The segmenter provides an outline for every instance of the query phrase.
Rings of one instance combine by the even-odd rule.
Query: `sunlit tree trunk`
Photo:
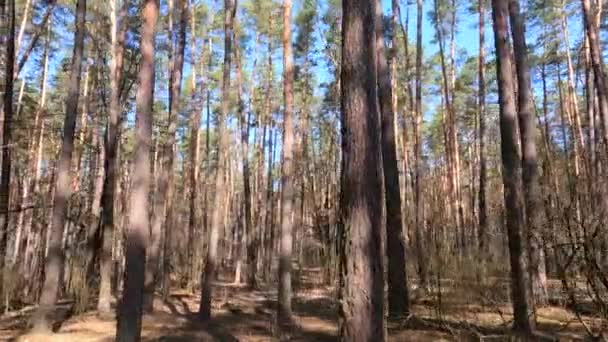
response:
[[[15,66],[13,73],[13,81],[16,80],[32,53],[36,47],[39,40],[52,15],[53,11],[57,4],[57,0],[50,0],[45,2],[47,2],[47,6],[41,21],[35,30],[30,39],[28,44],[23,53],[21,53],[21,57],[18,62]],[[18,53],[20,51],[14,50]]]
[[[294,162],[293,158],[294,152],[293,109],[293,88],[294,74],[293,59],[291,49],[291,13],[292,5],[291,0],[283,0],[283,52],[284,82],[283,88],[284,106],[282,160],[281,195],[281,220],[279,266],[279,295],[278,318],[280,323],[291,323],[292,317],[291,301],[292,297],[292,286],[291,271],[293,240],[294,212],[293,214],[295,180],[294,175]]]
[[[384,297],[384,261],[382,248],[383,232],[385,221],[383,213],[383,191],[381,151],[380,118],[377,108],[377,91],[375,35],[374,31],[375,13],[374,2],[358,0],[343,0],[342,39],[341,89],[342,133],[342,165],[340,205],[341,228],[340,257],[340,341],[385,341],[386,335]]]
[[[25,6],[23,11],[22,18],[17,37],[17,41],[15,43],[14,50],[17,54],[20,50],[27,22],[28,22],[29,13],[31,8],[32,0],[26,0]],[[14,64],[14,60],[13,58],[13,62]]]
[[[192,91],[193,110],[190,116],[189,123],[190,127],[189,150],[189,165],[188,169],[189,185],[188,231],[187,248],[187,280],[189,290],[193,288],[195,280],[194,252],[195,238],[195,229],[197,229],[199,216],[197,208],[199,195],[200,151],[200,135],[201,115],[205,92],[203,80],[205,75],[205,53],[202,52],[200,58],[200,81],[197,81],[196,64],[196,54],[197,50],[196,43],[196,10],[192,3],[190,7],[191,40],[190,45],[191,49]]]
[[[41,78],[41,89],[40,102],[36,111],[34,122],[34,127],[31,135],[32,139],[28,150],[29,159],[24,184],[21,201],[21,209],[17,222],[17,230],[13,255],[12,264],[16,264],[19,256],[23,251],[23,241],[21,234],[25,237],[26,252],[28,243],[31,239],[31,225],[35,208],[27,208],[30,206],[34,207],[34,197],[38,189],[37,185],[40,179],[40,166],[42,155],[41,139],[44,129],[44,118],[46,106],[46,97],[47,89],[46,84],[48,71],[50,38],[50,29],[47,27],[47,35],[43,55],[40,61],[42,73]],[[21,271],[25,270],[24,266],[28,263],[27,252],[23,257],[21,264]],[[16,113],[19,115],[19,108]]]
[[[523,18],[520,13],[519,0],[509,0],[509,7],[513,40],[513,46],[517,75],[518,115],[522,155],[522,172],[526,222],[525,235],[528,250],[529,266],[532,284],[532,294],[535,301],[540,305],[546,304],[548,299],[544,254],[542,246],[541,225],[541,207],[539,202],[540,188],[539,183],[536,141],[537,131],[535,120],[533,99],[528,61]]]
[[[500,0],[492,0],[492,11],[494,27],[494,34],[497,62],[497,75],[499,91],[501,150],[503,169],[504,197],[511,272],[511,293],[514,316],[514,330],[528,335],[534,329],[534,319],[533,308],[529,300],[529,281],[522,229],[525,225],[523,199],[522,192],[521,163],[518,151],[517,113],[514,95],[515,95],[508,30],[508,2]]]
[[[117,9],[118,0],[112,0],[110,18],[112,23],[111,34],[112,44],[111,48],[112,58],[110,69],[110,102],[109,115],[106,128],[104,165],[105,171],[102,199],[101,229],[100,278],[99,294],[97,308],[100,315],[109,316],[111,312],[110,304],[111,300],[112,256],[112,248],[115,228],[116,195],[118,158],[119,124],[122,110],[120,85],[122,81],[122,74],[124,54],[124,46],[127,28],[127,13],[129,1],[123,0],[119,13],[117,15]]]
[[[136,121],[135,144],[136,148],[133,165],[132,182],[132,188],[130,194],[129,225],[126,237],[126,261],[123,293],[118,309],[118,320],[116,332],[116,341],[121,342],[139,341],[141,336],[142,312],[143,305],[146,263],[146,251],[149,241],[150,224],[149,219],[149,197],[151,178],[150,168],[151,164],[150,156],[152,131],[153,111],[153,94],[155,79],[155,71],[154,66],[155,50],[154,46],[155,30],[159,7],[158,0],[147,0],[142,4],[141,49],[141,62],[138,79],[138,88],[136,98]]]
[[[224,7],[225,14],[224,23],[224,57],[221,92],[221,109],[218,115],[217,132],[218,141],[217,148],[217,168],[215,178],[215,200],[216,204],[213,207],[211,227],[209,232],[206,262],[202,277],[201,296],[201,300],[198,315],[203,320],[209,320],[211,316],[212,290],[212,282],[215,280],[217,271],[216,269],[218,258],[218,243],[220,230],[223,225],[224,205],[222,205],[227,195],[225,172],[228,166],[228,160],[226,150],[228,147],[228,137],[226,131],[226,121],[229,109],[230,71],[231,73],[232,53],[233,23],[236,13],[236,3],[231,0],[224,0]]]

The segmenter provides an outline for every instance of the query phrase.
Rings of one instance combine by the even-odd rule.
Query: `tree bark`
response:
[[[153,98],[155,78],[154,60],[155,56],[154,40],[155,34],[155,27],[158,15],[158,0],[147,0],[143,3],[142,14],[142,21],[140,49],[142,54],[139,75],[139,86],[136,97],[136,148],[133,165],[132,186],[130,197],[129,220],[129,225],[126,237],[126,261],[123,293],[118,310],[118,321],[116,333],[116,341],[121,342],[139,341],[141,337],[141,326],[146,264],[146,250],[149,240],[150,225],[149,218],[149,195],[151,179],[150,166],[150,154],[153,114]]]
[[[65,104],[65,118],[61,150],[58,162],[52,213],[48,246],[48,254],[45,261],[44,272],[44,278],[39,307],[33,319],[34,330],[48,332],[52,326],[48,316],[52,311],[57,301],[62,285],[64,262],[64,252],[62,247],[63,233],[71,190],[70,181],[70,169],[74,144],[74,138],[81,78],[81,63],[83,59],[84,48],[86,6],[86,0],[78,0],[76,6],[76,26],[73,51],[68,89],[68,93]]]
[[[518,151],[517,115],[514,97],[514,86],[508,32],[508,2],[500,0],[492,0],[492,9],[494,28],[494,36],[497,59],[497,75],[499,90],[501,152],[503,168],[504,198],[511,271],[511,292],[514,316],[514,330],[521,333],[530,334],[534,327],[534,316],[532,307],[529,300],[529,279],[521,228],[524,227],[524,210],[522,194],[521,163]]]
[[[542,249],[541,222],[541,207],[539,202],[540,188],[538,173],[536,139],[536,129],[533,99],[525,38],[525,30],[523,18],[520,13],[519,0],[509,0],[509,6],[513,44],[517,76],[517,90],[519,108],[518,115],[522,152],[522,172],[526,221],[525,236],[527,243],[529,262],[529,268],[532,284],[532,294],[535,301],[540,305],[546,304],[548,299],[544,254]]]
[[[384,46],[383,27],[383,17],[381,1],[376,0],[376,20],[375,25],[377,65],[378,97],[381,119],[382,152],[383,172],[385,187],[386,215],[386,234],[387,238],[386,249],[386,256],[388,260],[388,300],[389,314],[395,317],[404,316],[409,313],[409,299],[407,286],[405,244],[403,236],[399,174],[396,151],[395,136],[395,115],[392,104],[392,82]]]
[[[236,41],[235,44],[235,53],[237,92],[237,114],[240,126],[243,182],[243,210],[244,216],[242,222],[243,234],[242,239],[244,243],[240,247],[238,251],[240,260],[236,262],[242,262],[244,257],[247,256],[246,277],[247,285],[251,288],[256,287],[255,268],[256,268],[254,254],[255,250],[252,220],[252,215],[251,176],[249,160],[249,141],[250,121],[249,114],[245,113],[245,105],[243,97],[243,87],[242,72],[241,51]],[[254,96],[251,92],[249,96]],[[255,59],[254,61],[254,70],[255,68]]]
[[[479,219],[478,241],[479,249],[479,254],[482,260],[485,260],[489,251],[488,230],[488,211],[486,201],[486,191],[487,175],[486,152],[485,141],[486,129],[485,106],[486,100],[485,77],[485,15],[486,13],[484,1],[478,1],[479,21],[479,52],[478,95],[479,136],[479,199],[478,203]]]
[[[211,319],[212,287],[212,282],[216,280],[219,232],[223,225],[224,200],[227,192],[225,175],[227,167],[227,155],[225,150],[228,146],[226,130],[226,121],[229,109],[230,83],[230,78],[232,55],[233,24],[236,13],[236,2],[232,0],[224,0],[224,8],[225,12],[224,25],[224,57],[221,94],[222,98],[221,103],[221,110],[218,116],[217,133],[218,140],[217,149],[217,168],[215,178],[215,194],[216,204],[213,208],[211,227],[209,234],[206,262],[202,280],[201,293],[201,300],[198,314],[201,320],[205,321]]]
[[[7,250],[7,243],[9,219],[10,185],[11,175],[12,149],[11,145],[12,135],[13,107],[13,80],[12,76],[13,72],[15,55],[15,0],[8,0],[7,9],[8,14],[6,43],[5,80],[3,96],[2,139],[2,154],[0,184],[0,273],[0,296],[5,296],[4,287],[6,272],[5,265]]]
[[[293,92],[294,70],[291,48],[291,16],[292,4],[291,0],[283,0],[283,54],[284,76],[283,93],[284,101],[283,140],[282,153],[283,151],[281,189],[281,220],[279,266],[279,292],[278,321],[282,324],[289,324],[292,320],[292,310],[291,306],[292,292],[291,266],[292,260],[294,215],[293,211],[294,199],[294,163],[293,159],[294,149],[293,114]]]
[[[359,0],[343,0],[342,5],[343,14],[342,25],[341,102],[342,120],[342,165],[340,207],[341,226],[340,261],[340,341],[386,341],[384,297],[384,254],[382,248],[383,232],[385,221],[383,214],[383,191],[381,155],[380,118],[377,108],[377,97],[376,56],[374,26],[375,17],[374,2]]]
[[[423,0],[417,0],[417,12],[416,77],[415,84],[416,90],[414,136],[415,176],[414,188],[415,202],[415,229],[414,227],[416,253],[418,265],[417,270],[419,279],[419,283],[422,288],[427,288],[428,284],[427,273],[427,257],[424,251],[424,245],[423,236],[425,227],[424,218],[424,208],[422,182],[422,129],[421,125],[422,117],[422,60],[423,56],[422,43],[422,22]]]
[[[184,53],[186,42],[186,35],[188,15],[188,0],[179,0],[180,14],[180,20],[176,38],[175,53],[173,54],[170,96],[170,110],[168,135],[169,133],[167,148],[165,151],[166,161],[165,169],[168,173],[167,184],[164,227],[162,239],[157,239],[163,243],[163,264],[170,265],[170,259],[171,253],[169,253],[175,233],[170,230],[175,226],[176,220],[174,210],[175,174],[175,159],[177,151],[176,136],[179,112],[181,108],[180,102],[181,90],[181,85],[183,77]],[[150,278],[156,287],[156,280],[159,269],[160,243],[158,248],[151,248],[150,260],[157,259],[157,266],[154,267],[154,277]],[[170,292],[170,268],[166,267],[162,275],[164,279],[163,283],[168,286],[163,288],[163,297],[166,299]],[[150,247],[156,247],[153,240]],[[149,292],[153,291],[149,285]]]
[[[109,316],[111,312],[110,304],[112,293],[111,289],[112,269],[112,249],[115,226],[114,220],[115,212],[117,172],[117,158],[121,112],[122,112],[120,85],[122,80],[124,49],[127,27],[127,15],[129,1],[123,0],[118,17],[116,12],[118,0],[111,0],[112,40],[112,60],[110,70],[110,86],[111,86],[109,115],[106,129],[104,166],[105,170],[102,198],[101,234],[100,273],[100,283],[97,307],[98,313],[103,316]]]
[[[199,187],[200,137],[201,114],[202,110],[205,92],[204,85],[205,68],[204,51],[200,56],[200,82],[197,81],[196,66],[196,14],[195,7],[191,5],[190,9],[191,31],[192,84],[192,91],[193,111],[190,115],[189,162],[188,176],[189,178],[189,203],[188,226],[187,262],[188,272],[188,288],[192,289],[195,281],[194,253],[195,231],[198,224],[198,213],[197,208]]]

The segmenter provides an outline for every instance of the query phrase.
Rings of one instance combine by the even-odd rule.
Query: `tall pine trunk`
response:
[[[294,69],[291,48],[291,15],[292,5],[291,0],[283,0],[283,33],[282,37],[283,49],[284,84],[283,90],[284,104],[283,135],[282,153],[283,151],[281,188],[281,219],[279,265],[279,296],[278,317],[279,323],[290,323],[292,319],[291,301],[292,297],[292,281],[291,277],[294,216],[293,210],[295,189],[294,182],[294,162],[293,158],[294,152],[293,107],[294,100],[293,94]]]
[[[123,293],[118,309],[118,321],[116,333],[116,341],[121,342],[140,341],[141,331],[146,263],[146,251],[149,241],[150,230],[149,213],[149,196],[151,180],[151,167],[150,153],[152,141],[153,99],[155,76],[155,49],[154,45],[155,29],[159,9],[158,0],[147,0],[143,3],[140,51],[142,55],[138,79],[138,88],[136,98],[136,112],[135,153],[133,165],[132,186],[130,196],[129,219],[129,225],[126,237],[126,261]]]
[[[112,57],[110,72],[110,107],[106,130],[104,167],[106,171],[103,186],[102,201],[101,228],[100,281],[97,309],[100,315],[108,317],[111,313],[111,306],[112,252],[113,239],[115,228],[114,218],[115,214],[117,171],[117,157],[119,137],[119,123],[122,110],[121,97],[122,69],[124,57],[124,46],[127,28],[127,14],[129,1],[124,0],[118,15],[116,6],[119,0],[112,0],[111,4],[112,38],[112,45],[111,49]]]
[[[509,7],[513,40],[513,45],[517,76],[518,114],[522,155],[522,172],[526,221],[525,230],[529,260],[529,268],[532,284],[532,294],[535,301],[541,305],[546,304],[548,299],[544,254],[542,246],[541,225],[541,206],[539,202],[540,188],[537,163],[536,132],[537,128],[535,122],[534,106],[533,99],[525,38],[524,20],[519,10],[519,0],[509,0]]]
[[[206,262],[202,279],[201,294],[201,299],[198,316],[203,320],[209,320],[211,316],[212,290],[212,282],[216,280],[217,270],[218,247],[219,233],[223,226],[224,204],[227,193],[225,175],[228,164],[226,149],[228,148],[228,137],[226,133],[226,120],[229,112],[230,78],[232,54],[233,24],[236,13],[236,3],[232,0],[224,0],[224,7],[225,14],[224,25],[224,57],[221,94],[222,98],[221,103],[221,110],[218,116],[217,131],[218,142],[217,147],[217,168],[215,178],[215,204],[213,207],[211,227],[209,232]]]
[[[488,231],[488,211],[486,197],[487,169],[485,140],[486,130],[485,106],[486,100],[485,77],[485,15],[486,13],[484,1],[478,1],[479,21],[479,45],[478,100],[479,132],[479,198],[478,203],[479,219],[478,242],[480,259],[485,260],[489,250]]]
[[[425,254],[423,237],[425,228],[424,217],[424,207],[422,183],[422,86],[422,61],[423,57],[422,42],[422,22],[423,0],[417,0],[417,27],[416,50],[416,73],[415,86],[416,90],[414,128],[414,148],[415,168],[414,185],[415,207],[415,219],[414,236],[417,261],[417,270],[420,286],[425,289],[428,285],[427,270],[428,266],[427,261],[427,257]]]
[[[393,94],[390,71],[384,46],[383,28],[382,21],[383,17],[381,1],[376,0],[376,20],[375,24],[377,64],[378,98],[381,118],[382,150],[383,173],[385,186],[386,220],[386,255],[388,259],[388,298],[389,314],[396,317],[407,315],[409,311],[409,301],[407,283],[405,257],[405,242],[403,238],[403,233],[400,190],[395,138],[395,114],[393,110],[392,100]]]
[[[0,296],[4,296],[4,286],[6,271],[5,266],[9,220],[10,184],[10,179],[12,156],[10,145],[12,136],[13,106],[13,80],[12,76],[14,67],[15,49],[15,0],[9,0],[7,6],[8,14],[6,44],[5,77],[2,114],[2,154],[0,184],[0,289]]]
[[[382,246],[383,232],[385,221],[383,214],[383,194],[380,125],[380,116],[377,109],[377,91],[375,35],[374,29],[375,13],[374,2],[359,0],[343,0],[341,86],[342,136],[342,165],[340,205],[341,228],[340,257],[340,340],[345,341],[386,341],[384,295],[384,260]]]
[[[195,272],[194,259],[195,234],[199,221],[197,208],[199,195],[200,151],[200,136],[201,114],[203,106],[205,92],[203,80],[205,76],[205,71],[204,48],[200,56],[200,83],[197,79],[196,66],[196,14],[194,6],[190,6],[191,34],[191,45],[192,71],[192,92],[193,110],[190,116],[189,123],[190,127],[189,150],[189,167],[188,169],[189,193],[187,255],[187,279],[188,287],[191,291],[195,281],[194,276]]]
[[[534,327],[534,319],[533,310],[529,300],[529,281],[522,229],[525,225],[523,199],[522,193],[521,162],[518,149],[517,114],[515,100],[515,85],[513,79],[514,74],[512,68],[508,29],[508,2],[500,0],[492,0],[492,8],[497,65],[496,69],[499,89],[501,152],[503,169],[504,197],[509,252],[511,271],[511,292],[514,316],[514,330],[520,333],[530,334]]]
[[[74,144],[74,139],[81,79],[81,63],[83,59],[84,51],[86,0],[78,0],[76,6],[76,29],[74,35],[74,45],[68,87],[68,93],[65,104],[65,118],[62,143],[57,168],[55,190],[49,236],[48,249],[44,269],[44,280],[38,309],[34,317],[34,330],[41,331],[50,331],[51,323],[48,316],[52,311],[58,299],[62,286],[64,266],[64,253],[62,245],[64,227],[71,193],[70,176],[70,169]]]

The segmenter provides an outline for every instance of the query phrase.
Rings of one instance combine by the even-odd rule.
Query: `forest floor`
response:
[[[144,315],[142,335],[143,341],[245,341],[250,342],[273,341],[337,341],[338,327],[336,295],[335,289],[319,285],[322,276],[318,270],[310,270],[301,276],[293,303],[295,322],[290,334],[280,335],[275,326],[276,291],[267,290],[249,291],[241,286],[218,282],[216,286],[211,323],[202,323],[197,320],[199,297],[183,292],[174,292],[166,302],[158,298],[155,303],[155,313]],[[429,298],[415,298],[413,305],[414,315],[397,321],[388,320],[389,341],[498,341],[509,340],[508,334],[511,318],[509,304],[485,306],[467,304],[471,298],[453,293],[443,293],[441,306]],[[114,341],[116,320],[104,320],[97,317],[94,311],[76,315],[70,314],[72,304],[66,301],[57,306],[55,332],[52,336],[38,336],[27,333],[27,325],[34,307],[27,307],[0,317],[0,341],[19,341],[26,342],[49,341]],[[550,340],[573,341],[586,339],[586,330],[581,321],[595,331],[608,328],[607,322],[591,315],[578,318],[571,312],[556,305],[538,309],[539,332]]]

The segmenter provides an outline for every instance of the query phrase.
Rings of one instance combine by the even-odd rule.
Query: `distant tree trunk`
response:
[[[486,201],[486,191],[487,173],[486,156],[485,139],[486,131],[485,104],[486,100],[485,77],[485,15],[486,13],[484,1],[478,0],[479,22],[479,62],[478,85],[478,105],[479,127],[479,190],[479,199],[478,203],[479,217],[479,226],[478,235],[479,253],[481,260],[485,260],[488,256],[489,249],[488,232],[488,213]]]
[[[150,151],[152,131],[153,111],[153,98],[155,78],[154,61],[155,56],[154,39],[159,6],[157,0],[146,0],[143,4],[142,13],[141,42],[141,64],[138,77],[139,85],[136,97],[136,150],[133,164],[132,187],[130,196],[129,225],[126,237],[126,261],[124,281],[124,288],[118,311],[118,319],[116,340],[122,342],[139,341],[141,336],[141,326],[146,264],[146,249],[149,242],[150,223],[149,218],[149,195],[151,179],[150,168]]]
[[[105,173],[102,198],[101,232],[100,277],[99,295],[97,308],[100,315],[108,317],[111,313],[111,303],[112,289],[111,283],[112,275],[112,249],[115,226],[114,220],[115,212],[115,198],[117,174],[117,158],[119,135],[119,123],[122,110],[120,85],[122,81],[122,74],[124,55],[124,46],[127,28],[128,1],[124,0],[118,15],[116,6],[119,0],[111,0],[111,7],[112,33],[111,31],[112,45],[111,49],[112,57],[110,72],[110,105],[105,138],[105,154],[104,163]]]
[[[454,244],[459,252],[463,252],[463,247],[460,235],[461,227],[459,223],[458,191],[457,187],[456,160],[457,153],[453,142],[453,132],[455,128],[453,125],[453,115],[454,117],[451,95],[451,88],[448,73],[448,66],[446,62],[444,45],[442,13],[440,13],[438,0],[434,0],[434,14],[436,18],[435,29],[439,47],[439,55],[441,67],[443,95],[442,101],[446,116],[442,110],[442,117],[444,132],[444,143],[446,153],[449,201],[450,206],[449,213],[449,218],[456,228],[456,243]]]
[[[416,90],[416,111],[414,129],[415,183],[415,187],[414,191],[415,199],[415,245],[418,265],[417,270],[420,286],[425,289],[428,285],[427,272],[427,257],[424,248],[423,236],[425,227],[424,218],[424,209],[422,184],[422,128],[421,124],[422,118],[422,60],[423,56],[422,43],[422,22],[423,0],[417,0],[417,11],[416,76],[415,84]]]
[[[596,138],[596,128],[597,124],[595,119],[596,117],[594,102],[595,104],[595,94],[592,65],[590,55],[588,39],[584,39],[584,54],[585,58],[584,62],[585,68],[585,96],[588,121],[589,126],[587,131],[588,135],[587,141],[589,153],[589,171],[588,184],[590,194],[597,194],[597,189],[594,189],[595,177],[597,177],[598,171],[597,145]]]
[[[86,0],[78,0],[76,6],[76,27],[68,90],[65,106],[65,118],[62,145],[57,166],[57,171],[55,187],[55,195],[53,201],[52,218],[48,246],[48,254],[45,261],[44,278],[39,307],[33,319],[34,330],[41,331],[50,331],[51,323],[48,316],[52,311],[57,301],[62,285],[64,262],[64,252],[62,247],[63,233],[71,190],[70,177],[70,169],[74,144],[75,127],[77,115],[81,76],[81,63],[83,59],[85,30]]]
[[[236,13],[236,3],[232,0],[224,0],[225,19],[224,20],[224,59],[222,80],[221,101],[221,110],[218,116],[217,133],[218,140],[217,151],[217,164],[215,184],[215,204],[213,208],[211,227],[209,234],[206,262],[202,279],[201,294],[201,300],[198,314],[202,321],[211,319],[212,287],[212,283],[216,278],[216,269],[217,263],[219,234],[223,224],[223,215],[224,207],[223,203],[227,193],[225,175],[228,164],[226,151],[228,144],[226,130],[226,121],[229,110],[230,82],[230,77],[232,56],[233,23]]]
[[[405,244],[403,236],[399,175],[396,152],[395,135],[395,115],[393,111],[392,98],[391,77],[384,47],[383,27],[382,22],[383,17],[381,1],[376,0],[376,20],[375,24],[376,42],[378,94],[380,108],[381,124],[383,173],[385,186],[386,214],[386,232],[387,236],[386,253],[388,260],[388,295],[389,315],[397,317],[407,315],[409,311],[409,299],[407,285],[405,254]]]
[[[511,270],[511,292],[514,316],[514,330],[521,333],[530,334],[534,328],[534,319],[533,308],[529,300],[529,282],[528,271],[522,234],[522,228],[525,224],[520,167],[521,163],[518,151],[517,114],[514,96],[515,95],[508,32],[508,2],[499,0],[492,0],[492,9],[497,60],[497,76],[499,88],[501,149],[503,168],[504,198]]]
[[[5,275],[6,275],[5,263],[7,250],[7,241],[9,221],[10,181],[12,155],[12,147],[10,146],[12,137],[13,103],[13,74],[15,54],[15,0],[9,0],[7,6],[8,17],[7,24],[7,29],[8,33],[6,38],[5,80],[3,97],[2,152],[0,187],[0,273],[0,296],[4,296]]]
[[[402,121],[403,119],[401,136],[403,159],[403,205],[403,215],[404,222],[407,232],[404,237],[407,243],[409,236],[409,227],[413,221],[412,219],[407,217],[411,212],[410,209],[409,195],[415,189],[413,171],[410,165],[410,145],[408,136],[407,123],[408,112],[411,114],[412,118],[416,118],[416,109],[415,104],[414,91],[412,87],[411,72],[406,72],[406,76],[405,85],[407,93],[407,110],[403,109]],[[396,25],[397,19],[394,14],[398,13],[399,19],[399,24],[403,38],[403,45],[405,64],[405,70],[411,70],[409,47],[409,3],[406,7],[406,13],[405,26],[401,20],[401,9],[398,0],[392,0],[393,21],[393,25],[396,35]],[[393,48],[396,52],[396,46],[393,38]],[[396,72],[393,77],[393,82],[397,77]],[[393,92],[396,93],[396,86]],[[396,68],[397,64],[396,62],[394,67]]]
[[[267,231],[265,247],[266,256],[265,261],[266,265],[264,273],[264,279],[268,281],[272,265],[272,261],[274,250],[274,242],[275,238],[274,229],[274,216],[275,204],[273,186],[274,179],[273,178],[273,172],[272,168],[274,164],[276,150],[275,145],[277,140],[274,133],[272,119],[269,117],[269,138],[268,142],[269,148],[267,174],[267,178],[266,201],[267,205],[264,222],[264,225]]]
[[[41,64],[42,73],[41,80],[41,90],[40,101],[36,112],[37,118],[32,136],[33,137],[32,144],[30,151],[30,158],[29,169],[25,183],[26,189],[24,189],[21,206],[25,207],[29,205],[34,205],[34,197],[39,191],[39,184],[42,171],[42,152],[46,110],[47,79],[48,77],[50,36],[51,30],[47,27],[47,36]],[[32,229],[32,221],[37,211],[35,207],[30,210],[20,212],[19,221],[23,226],[25,241],[25,252],[21,261],[21,272],[29,273],[29,261],[33,251],[31,248],[34,236]],[[21,253],[22,246],[18,246],[16,253]],[[13,261],[16,262],[17,258]]]
[[[544,254],[542,246],[541,225],[541,207],[539,202],[540,188],[538,173],[536,141],[536,129],[533,99],[525,38],[524,22],[519,10],[519,0],[509,0],[509,7],[513,40],[513,45],[517,75],[517,91],[519,107],[518,116],[522,150],[522,161],[524,198],[526,223],[525,230],[529,260],[529,267],[532,283],[533,299],[540,305],[546,304],[548,299]]]
[[[284,84],[283,91],[284,100],[283,139],[282,151],[283,155],[282,165],[281,194],[281,220],[279,266],[279,291],[278,322],[288,324],[292,322],[292,310],[291,306],[292,292],[291,265],[292,259],[294,215],[293,211],[294,197],[294,163],[293,159],[294,147],[293,116],[293,90],[294,72],[293,59],[291,49],[292,45],[291,38],[291,16],[292,4],[291,0],[283,0],[283,33],[282,37],[283,43]]]
[[[156,287],[156,280],[159,269],[158,265],[160,254],[160,243],[162,240],[163,256],[163,264],[170,265],[171,248],[175,232],[171,231],[174,227],[176,223],[174,203],[175,181],[175,159],[178,147],[176,143],[176,135],[180,109],[181,84],[183,77],[184,53],[186,42],[186,35],[188,15],[188,0],[179,0],[180,16],[179,27],[177,33],[175,49],[172,62],[172,70],[170,96],[170,116],[168,134],[168,143],[165,147],[172,147],[165,150],[166,162],[165,169],[168,173],[166,197],[165,214],[163,237],[158,240],[159,244],[157,249],[153,240],[151,244],[151,256],[156,256],[157,264],[154,268],[154,277],[150,278]],[[163,284],[168,285],[163,288],[163,297],[166,298],[170,293],[170,267],[165,267],[162,274],[163,280]],[[148,291],[153,291],[150,286]],[[148,270],[152,271],[152,267]]]
[[[203,183],[203,195],[202,202],[203,200],[202,217],[203,222],[202,243],[202,249],[203,251],[207,250],[208,246],[209,221],[208,209],[209,205],[208,201],[209,183],[208,181],[211,169],[210,164],[210,136],[211,130],[210,128],[211,112],[210,100],[211,94],[209,85],[206,89],[206,113],[207,113],[205,121],[205,158],[204,163],[206,172]],[[208,68],[211,69],[213,58],[213,46],[211,38],[208,38],[209,55]],[[205,245],[206,241],[208,245]]]
[[[159,189],[156,194],[153,226],[150,235],[150,243],[147,257],[146,280],[146,294],[144,300],[144,310],[153,311],[153,299],[157,281],[162,239],[164,246],[164,263],[169,264],[171,240],[174,233],[169,230],[174,229],[173,205],[174,179],[175,169],[174,164],[176,145],[176,135],[180,105],[180,97],[187,24],[188,6],[188,0],[179,0],[180,18],[176,43],[172,54],[169,99],[168,132],[167,142],[163,147],[162,159],[164,164],[160,167]],[[165,267],[162,277],[169,277],[170,269]],[[163,289],[163,295],[167,297],[169,288]]]
[[[383,231],[385,222],[383,214],[383,193],[380,126],[380,118],[377,108],[377,87],[374,29],[375,14],[374,2],[358,0],[343,1],[342,38],[341,90],[342,132],[342,180],[340,202],[341,231],[340,256],[340,341],[386,341],[384,297],[384,260],[382,248]]]
[[[265,204],[262,223],[265,232],[264,239],[264,255],[263,260],[264,264],[263,271],[263,280],[268,281],[272,264],[271,259],[272,252],[273,222],[273,212],[274,208],[273,195],[273,178],[272,167],[274,160],[273,130],[272,107],[272,96],[266,96],[264,103],[264,120],[265,130],[267,130],[268,158],[265,195],[264,193]],[[269,40],[268,45],[267,70],[267,76],[265,88],[265,93],[270,95],[273,90],[272,86],[273,80],[272,44]],[[264,155],[264,150],[263,145],[267,143],[263,139],[262,144],[262,159]],[[265,161],[262,160],[262,169]]]
[[[585,141],[581,123],[579,106],[576,92],[575,73],[570,50],[570,42],[568,26],[568,22],[565,9],[565,2],[562,2],[561,20],[564,43],[566,55],[566,59],[568,68],[568,89],[570,109],[573,116],[576,141],[582,153],[584,153],[585,149]]]
[[[17,53],[19,52],[21,45],[27,22],[28,22],[29,12],[32,6],[31,5],[32,1],[30,0],[26,0],[22,18],[17,37],[17,41],[15,43],[14,52]],[[14,56],[13,58],[13,64],[14,62]]]
[[[198,224],[198,212],[197,210],[199,186],[200,160],[200,134],[201,114],[205,94],[203,80],[205,73],[205,68],[204,51],[200,56],[200,65],[201,69],[200,78],[200,82],[197,81],[196,66],[196,14],[195,7],[191,5],[190,9],[191,21],[191,34],[192,82],[192,91],[193,111],[190,115],[189,162],[188,176],[189,178],[189,203],[187,253],[188,281],[188,287],[191,291],[195,283],[194,274],[195,274],[194,257],[195,230]]]
[[[249,114],[245,114],[245,105],[243,97],[243,87],[242,72],[241,51],[236,41],[235,44],[235,53],[237,92],[237,113],[240,125],[242,162],[243,182],[243,210],[244,216],[242,222],[243,234],[242,239],[245,243],[241,245],[238,251],[240,259],[236,262],[242,263],[246,251],[247,259],[246,273],[247,275],[247,285],[252,288],[255,287],[255,260],[251,256],[258,252],[253,249],[255,248],[252,242],[253,236],[252,232],[253,228],[252,222],[251,187],[249,159],[249,131],[250,121]]]

